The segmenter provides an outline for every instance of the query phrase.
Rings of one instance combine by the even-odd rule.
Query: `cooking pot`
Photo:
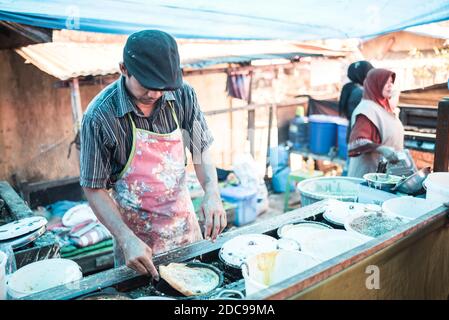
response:
[[[424,193],[425,189],[423,187],[423,182],[431,172],[431,167],[426,167],[419,170],[413,174],[408,177],[403,179],[393,187],[391,191],[396,191],[407,194],[412,195],[416,195]]]

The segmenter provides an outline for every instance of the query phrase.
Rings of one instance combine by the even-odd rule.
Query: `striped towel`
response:
[[[113,241],[112,239],[108,239],[93,245],[91,245],[87,247],[79,248],[73,245],[69,245],[62,247],[60,251],[61,253],[61,257],[64,258],[69,258],[77,256],[81,256],[87,254],[91,254],[101,249],[105,249],[105,251],[109,251],[113,250]]]
[[[70,232],[70,242],[74,245],[78,247],[85,247],[96,244],[100,242],[108,239],[112,239],[112,235],[107,229],[106,227],[97,221],[91,220],[87,220],[73,227]]]

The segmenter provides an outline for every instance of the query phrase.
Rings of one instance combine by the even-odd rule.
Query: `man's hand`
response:
[[[203,201],[201,207],[202,212],[205,218],[204,237],[207,241],[210,237],[214,242],[217,237],[224,229],[227,225],[227,220],[226,213],[223,207],[221,199],[219,195],[215,193],[210,193],[206,192],[204,196]]]
[[[156,280],[159,280],[159,275],[156,268],[153,263],[152,258],[152,249],[136,236],[134,235],[127,238],[125,242],[121,244],[121,248],[123,251],[126,262],[126,266],[144,275],[149,274]]]
[[[386,146],[379,146],[377,149],[377,151],[383,155],[390,163],[396,163],[399,161],[397,153],[395,152],[393,148]]]

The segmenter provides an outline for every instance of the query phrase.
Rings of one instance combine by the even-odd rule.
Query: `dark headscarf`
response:
[[[343,86],[339,102],[339,112],[341,116],[346,116],[349,120],[352,114],[349,114],[348,101],[354,89],[357,85],[363,86],[364,81],[368,73],[373,67],[370,62],[362,60],[363,61],[358,61],[351,64],[348,69],[347,76],[351,81]]]
[[[389,99],[384,97],[382,93],[385,85],[391,76],[394,84],[396,74],[392,71],[385,69],[377,68],[371,70],[368,74],[365,80],[364,85],[364,93],[363,98],[373,101],[380,105],[388,111],[392,113],[392,109],[389,103]]]

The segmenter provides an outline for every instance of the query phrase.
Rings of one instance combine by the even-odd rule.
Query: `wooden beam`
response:
[[[17,220],[33,216],[34,215],[30,208],[26,204],[13,189],[8,182],[4,181],[0,181],[0,198],[4,200],[6,206],[10,213],[14,216],[15,220]]]
[[[183,70],[183,76],[198,75],[211,74],[222,73],[231,72],[229,73],[236,72],[242,72],[249,71],[247,72],[256,71],[270,71],[275,70],[282,67],[284,69],[291,69],[295,67],[299,62],[298,61],[295,61],[285,64],[259,65],[261,66],[254,65],[246,66],[224,67],[204,69]]]
[[[449,167],[449,99],[439,101],[438,110],[437,123],[436,140],[435,149],[434,166],[433,170],[437,172],[447,172]]]
[[[72,113],[74,125],[74,133],[77,134],[81,127],[81,122],[83,114],[81,104],[81,99],[80,94],[79,83],[78,78],[74,78],[70,83],[71,93],[71,99]]]
[[[254,159],[255,157],[255,119],[256,115],[255,113],[255,109],[252,109],[248,111],[248,124],[247,128],[248,132],[248,138],[250,145],[250,152]],[[249,106],[252,102],[252,93],[253,75],[253,71],[250,71],[249,74],[250,79],[249,90],[248,104]]]
[[[5,21],[0,21],[0,49],[11,49],[25,46],[38,43],[52,42],[52,29],[43,28]]]
[[[253,110],[261,108],[266,108],[270,106],[274,106],[277,108],[291,107],[295,107],[308,101],[307,99],[297,99],[297,101],[287,103],[283,104],[278,104],[274,105],[269,103],[265,104],[250,104],[246,106],[238,107],[233,107],[231,111],[229,108],[223,109],[219,109],[210,111],[206,111],[203,113],[207,116],[211,116],[224,113],[240,111],[245,110]]]

